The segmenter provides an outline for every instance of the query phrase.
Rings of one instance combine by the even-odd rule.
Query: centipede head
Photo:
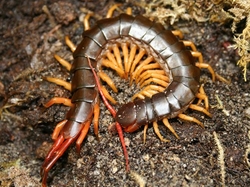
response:
[[[115,120],[123,127],[125,132],[133,132],[139,129],[140,127],[140,126],[137,122],[136,110],[135,106],[133,102],[130,102],[124,105],[120,108],[119,109],[116,114]]]

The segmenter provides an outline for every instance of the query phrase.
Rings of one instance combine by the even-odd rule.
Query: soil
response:
[[[110,133],[108,128],[114,121],[110,114],[101,102],[101,109],[99,131],[100,141],[97,140],[91,128],[82,146],[80,156],[76,153],[74,145],[70,147],[49,173],[47,184],[52,187],[71,186],[154,186],[250,186],[250,91],[250,84],[249,80],[244,83],[242,71],[236,64],[238,58],[237,51],[227,47],[233,43],[233,36],[230,29],[230,23],[224,24],[181,20],[172,27],[184,31],[185,40],[193,41],[203,56],[205,61],[211,65],[218,74],[231,81],[230,85],[218,80],[212,82],[210,73],[206,70],[202,71],[201,81],[208,96],[213,117],[209,118],[196,111],[187,110],[186,114],[195,117],[204,123],[205,129],[191,122],[184,122],[177,119],[169,120],[181,139],[177,139],[162,125],[158,125],[163,136],[170,139],[169,143],[161,142],[154,132],[152,126],[148,129],[146,143],[143,145],[143,128],[134,133],[124,133],[129,156],[131,172],[127,173],[122,149],[118,136]],[[64,41],[64,36],[68,35],[75,44],[80,43],[83,29],[81,20],[84,15],[80,8],[82,7],[104,17],[110,6],[119,1],[89,1],[45,0],[29,1],[1,0],[0,5],[0,42],[0,148],[0,186],[17,187],[26,186],[41,186],[40,169],[47,152],[52,144],[51,135],[56,124],[65,118],[68,107],[56,104],[47,109],[42,105],[55,96],[62,97],[70,97],[70,92],[59,86],[46,81],[43,77],[52,76],[69,81],[69,72],[54,59],[53,55],[57,54],[72,62],[72,54]],[[143,12],[143,8],[138,8],[132,3],[123,3],[122,9],[131,5],[135,15]],[[50,10],[51,16],[47,15],[44,11],[45,6]],[[250,77],[249,70],[246,77]]]

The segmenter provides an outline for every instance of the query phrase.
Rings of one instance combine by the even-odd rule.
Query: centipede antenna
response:
[[[114,108],[109,104],[108,100],[107,100],[102,92],[101,86],[98,80],[98,78],[96,73],[94,69],[91,64],[89,57],[87,57],[89,65],[92,71],[95,78],[96,83],[100,94],[102,98],[104,103],[108,109],[111,113],[114,118],[116,116],[116,112]],[[126,163],[126,170],[128,171],[130,170],[129,163],[128,154],[125,143],[122,129],[119,123],[117,121],[115,125],[120,139],[123,150]]]

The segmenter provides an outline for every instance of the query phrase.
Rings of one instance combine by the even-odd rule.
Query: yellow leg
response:
[[[153,74],[148,74],[147,76],[143,77],[139,83],[140,87],[142,87],[140,86],[145,84],[143,83],[148,81],[146,80],[155,79],[153,78],[160,80],[161,80],[168,83],[170,82],[169,77],[168,77],[164,75],[152,73]]]
[[[139,75],[136,79],[136,83],[142,82],[142,78],[144,80],[150,77],[151,74],[165,75],[165,71],[163,70],[148,70]]]
[[[133,44],[130,45],[130,50],[128,62],[129,63],[125,64],[125,73],[127,73],[127,75],[130,71],[131,66],[133,61],[134,60],[137,48],[137,46]]]
[[[208,69],[212,76],[212,80],[215,81],[215,73],[212,67],[208,64],[204,63],[202,54],[199,52],[198,52],[196,47],[193,42],[189,41],[183,41],[184,45],[190,47],[192,49],[191,53],[194,57],[198,58],[199,62],[200,63],[196,63],[196,66],[200,68],[204,68]]]
[[[89,20],[90,17],[93,16],[93,13],[89,13],[84,17],[84,21],[83,22],[85,31],[90,29]]]
[[[70,71],[70,70],[72,66],[69,62],[65,60],[56,54],[55,53],[54,57],[57,61],[69,71]]]
[[[143,142],[145,145],[146,141],[146,135],[148,127],[148,124],[147,124],[145,125],[144,126],[143,138]]]
[[[164,125],[174,134],[177,139],[179,139],[179,137],[172,126],[169,124],[171,123],[169,123],[167,118],[164,118],[163,121]]]
[[[164,139],[159,130],[157,122],[153,122],[153,128],[157,136],[158,136],[161,141],[166,142],[170,142],[170,140],[166,139]]]
[[[137,71],[137,68],[133,74],[132,78],[134,79],[135,76],[135,78],[137,77],[141,74],[142,74],[143,71],[151,70],[156,69],[161,69],[160,65],[157,63],[151,63],[153,64],[148,64],[143,66],[139,68],[139,67],[141,64],[137,67],[138,69]],[[146,60],[148,59],[145,60],[150,61],[150,59]]]
[[[65,36],[65,41],[68,47],[70,48],[72,52],[74,52],[76,48],[75,44],[70,40],[68,36]]]
[[[105,73],[100,71],[101,72],[98,72],[99,77],[104,81],[111,87],[113,91],[117,93],[118,91],[114,83],[110,77]]]
[[[189,108],[190,108],[194,110],[199,111],[205,114],[210,117],[212,117],[211,113],[210,113],[204,108],[200,106],[194,104],[190,104]]]
[[[58,85],[62,86],[66,89],[70,91],[71,91],[71,84],[63,80],[57,78],[49,77],[45,77],[46,80],[50,82],[52,82]]]
[[[135,94],[131,99],[132,101],[136,98],[142,99],[146,99],[145,98],[144,94],[140,92],[140,93]]]
[[[197,49],[193,42],[189,41],[183,41],[184,45],[191,48],[193,50],[191,51],[197,52]]]
[[[195,65],[200,68],[204,68],[208,69],[210,73],[212,76],[212,80],[215,81],[215,73],[213,69],[210,65],[205,63],[201,63],[197,62]]]
[[[111,102],[114,104],[116,104],[117,103],[113,97],[112,97],[104,86],[101,87],[103,88],[101,88],[103,93],[105,97],[106,98]]]
[[[108,18],[112,17],[114,10],[118,9],[119,6],[121,6],[121,4],[117,4],[113,5],[111,8],[110,7],[106,16],[106,18]]]
[[[170,84],[169,83],[160,79],[156,78],[151,78],[147,79],[147,80],[143,82],[144,83],[139,86],[142,87],[151,83],[152,82],[156,83],[164,87],[166,87]]]
[[[122,60],[120,55],[120,51],[117,45],[115,45],[117,44],[113,45],[112,49],[114,53],[116,60],[116,62],[119,68],[123,70],[124,69],[122,64]]]
[[[149,63],[153,61],[153,57],[151,56],[148,57],[139,64],[136,68],[134,72],[132,72],[132,80],[137,80],[137,79],[141,74],[142,76],[141,72],[145,69],[142,68],[144,67],[149,64]],[[143,75],[145,73],[144,71]]]
[[[175,30],[171,32],[180,39],[183,39],[183,33],[179,30]]]
[[[133,60],[132,64],[130,71],[130,75],[131,74],[133,73],[136,66],[140,61],[146,52],[146,50],[142,48],[143,49],[140,49],[139,53],[136,55],[134,61]]]
[[[122,48],[123,58],[125,73],[125,77],[123,77],[127,79],[129,70],[127,66],[128,64],[128,59],[129,55],[128,48],[128,44],[126,43],[122,43],[122,47],[121,45]]]
[[[162,87],[157,85],[149,85],[146,87],[141,91],[133,96],[131,100],[133,101],[135,98],[140,98],[139,95],[145,95],[143,93],[144,91],[148,91],[149,93],[153,93],[149,91],[152,90],[150,91],[154,91],[154,94],[160,92],[162,92],[166,89]]]
[[[150,98],[151,98],[153,94],[149,91],[147,90],[142,90],[138,95],[142,95],[147,97]],[[137,94],[134,95],[136,96]],[[132,99],[134,99],[133,97]]]
[[[200,121],[193,117],[185,115],[186,114],[179,114],[178,116],[179,118],[184,120],[187,121],[193,122],[199,125],[204,128],[204,126]]]
[[[126,12],[128,15],[132,15],[132,8],[130,7],[129,6],[126,10]]]
[[[136,78],[136,82],[137,84],[139,83],[141,84],[142,82],[150,77],[152,77],[150,76],[155,74],[160,75],[165,75],[165,71],[163,70],[149,70],[142,73],[142,74],[137,77],[139,78]]]
[[[106,67],[110,68],[116,71],[120,77],[123,77],[124,73],[124,71],[120,69],[117,65],[113,64],[110,60],[106,59],[102,59],[101,64]]]

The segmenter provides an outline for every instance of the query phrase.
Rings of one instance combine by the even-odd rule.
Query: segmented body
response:
[[[151,21],[147,18],[140,16],[135,17],[125,14],[120,14],[118,17],[110,18],[97,21],[96,25],[89,30],[83,32],[83,39],[74,52],[74,63],[72,68],[73,76],[72,82],[73,92],[73,98],[76,98],[74,92],[75,88],[87,89],[91,88],[95,94],[94,84],[87,62],[87,56],[92,60],[94,67],[100,68],[105,50],[109,48],[113,45],[117,45],[121,48],[124,45],[136,45],[139,47],[144,47],[148,54],[152,55],[169,77],[169,84],[164,91],[153,95],[151,98],[139,99],[124,105],[118,111],[115,119],[125,128],[132,125],[138,126],[133,131],[137,129],[141,126],[166,117],[171,118],[175,117],[187,109],[194,99],[200,85],[199,81],[200,75],[200,69],[195,66],[194,58],[181,41],[170,31],[165,29],[161,24]],[[86,94],[79,97],[85,100]],[[82,79],[78,79],[81,75]]]
[[[213,76],[213,81],[215,77],[213,70],[208,64],[203,63],[202,56],[191,42],[180,41],[171,31],[167,30],[160,24],[142,16],[138,16],[134,17],[127,14],[121,14],[117,17],[104,19],[97,21],[95,26],[83,32],[83,39],[73,53],[74,61],[72,65],[59,58],[60,63],[70,70],[72,78],[71,84],[59,79],[53,78],[47,78],[47,80],[63,86],[72,92],[72,98],[52,98],[44,107],[48,107],[56,103],[61,103],[71,107],[67,114],[66,119],[59,123],[54,130],[52,137],[55,141],[45,160],[41,169],[42,183],[45,187],[48,173],[53,166],[73,142],[76,142],[77,151],[80,152],[80,146],[84,139],[90,127],[91,122],[93,121],[95,134],[98,135],[99,99],[99,91],[103,95],[105,89],[100,90],[99,80],[95,80],[95,72],[90,66],[94,67],[98,72],[100,78],[104,81],[117,93],[117,89],[111,79],[104,73],[103,68],[113,69],[121,78],[130,79],[130,84],[134,81],[140,85],[141,91],[133,96],[132,101],[122,106],[118,109],[117,114],[113,109],[113,116],[115,116],[116,124],[120,124],[126,132],[132,132],[152,122],[155,132],[162,141],[168,141],[161,136],[158,128],[157,121],[162,120],[165,126],[178,138],[178,136],[166,119],[177,117],[185,120],[192,121],[202,126],[201,122],[194,118],[184,115],[183,112],[188,108],[200,111],[209,116],[212,116],[208,111],[208,100],[206,95],[199,82],[200,76],[200,68],[207,68]],[[104,95],[104,100],[107,98],[112,102],[113,97],[109,98],[109,94]],[[195,98],[200,99],[196,105],[192,103]],[[127,154],[125,154],[127,168],[129,168]],[[199,63],[195,62],[194,56],[199,58]],[[198,106],[204,100],[205,107]],[[190,46],[193,51],[189,51],[185,46]],[[121,141],[125,153],[126,151],[124,142]],[[118,130],[120,138],[122,139],[122,132]],[[111,107],[106,101],[106,106]]]

